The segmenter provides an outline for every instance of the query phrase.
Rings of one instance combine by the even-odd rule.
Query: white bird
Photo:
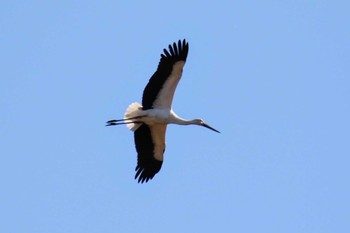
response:
[[[163,157],[165,149],[165,136],[167,124],[190,125],[200,125],[219,133],[219,131],[213,128],[200,119],[188,120],[183,119],[176,115],[172,108],[172,103],[175,90],[182,75],[183,68],[185,64],[189,48],[189,46],[185,39],[181,42],[179,39],[178,44],[169,45],[169,51],[164,49],[156,72],[153,74],[144,90],[142,100],[142,105],[136,102],[131,104],[125,112],[124,119],[108,121],[106,126],[111,126],[115,125],[126,124],[128,128],[134,132],[134,139],[138,156],[135,178],[142,183],[147,182],[151,179],[160,171],[163,161]]]

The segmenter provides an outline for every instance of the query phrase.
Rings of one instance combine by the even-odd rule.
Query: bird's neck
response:
[[[175,115],[174,117],[173,115],[171,122],[172,124],[183,125],[187,125],[196,124],[196,121],[194,120],[187,120],[179,117]]]
[[[196,124],[196,121],[194,120],[187,120],[180,118],[179,120],[178,118],[176,124],[181,125],[187,125]]]

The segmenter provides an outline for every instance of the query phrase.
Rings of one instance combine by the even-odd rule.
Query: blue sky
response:
[[[206,3],[202,1],[1,1],[0,6],[0,155],[0,231],[9,233],[144,232],[234,232],[304,233],[350,232],[349,148],[350,114],[350,28],[349,1],[306,0],[302,1],[218,1]],[[183,37],[189,41],[190,49],[183,76],[176,93],[173,106],[178,115],[188,119],[201,118],[223,133],[218,134],[201,127],[168,126],[167,147],[162,169],[150,183],[140,185],[133,179],[136,157],[132,134],[124,127],[106,128],[104,124],[106,120],[122,117],[127,106],[134,101],[140,101],[143,89],[156,68],[163,48]]]

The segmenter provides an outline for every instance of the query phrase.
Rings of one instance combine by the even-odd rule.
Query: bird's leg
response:
[[[110,120],[106,122],[106,126],[117,125],[123,124],[136,123],[141,123],[143,122],[139,122],[129,121],[131,120],[138,119],[143,117],[145,116],[135,116],[137,117],[133,117],[126,119]]]
[[[119,125],[125,124],[138,123],[144,123],[140,121],[131,121],[129,122],[120,122],[114,123],[116,122],[108,123],[107,122],[106,126],[110,126]]]
[[[130,120],[138,119],[143,117],[145,116],[135,116],[137,117],[127,118],[128,119],[124,118],[125,119],[112,120],[107,121],[107,123],[113,123],[114,122],[115,123],[116,122]]]

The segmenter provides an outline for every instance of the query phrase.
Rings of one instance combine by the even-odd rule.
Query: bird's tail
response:
[[[128,119],[140,116],[142,112],[142,105],[139,103],[135,102],[131,104],[130,104],[126,110],[125,114],[124,115],[124,120],[128,120]],[[131,123],[126,125],[131,131],[135,131],[139,128],[142,123]]]

